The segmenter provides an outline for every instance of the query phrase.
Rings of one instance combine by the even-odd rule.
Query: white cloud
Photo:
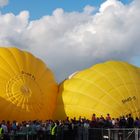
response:
[[[85,5],[84,12],[88,14],[89,14],[93,13],[96,8],[92,6],[88,5],[86,7]]]
[[[20,48],[25,49],[31,52],[44,60],[49,67],[54,71],[58,81],[62,80],[75,71],[85,68],[99,62],[110,59],[114,59],[125,60],[130,62],[133,57],[140,55],[140,32],[139,28],[140,22],[140,7],[139,0],[134,1],[128,5],[123,5],[120,1],[114,0],[106,0],[100,7],[99,12],[95,12],[93,11],[95,8],[88,5],[84,8],[83,12],[71,12],[67,13],[61,9],[56,9],[51,15],[47,15],[37,20],[29,21],[29,14],[27,11],[23,11],[17,15],[10,13],[4,15],[0,15],[0,34],[0,45],[8,46],[9,45],[16,46]]]
[[[7,5],[9,1],[7,0],[0,0],[0,7],[2,7]]]
[[[116,8],[116,10],[120,9],[123,5],[120,1],[116,0],[106,0],[100,7],[99,11],[102,13],[108,10],[111,11],[112,9],[112,13]]]

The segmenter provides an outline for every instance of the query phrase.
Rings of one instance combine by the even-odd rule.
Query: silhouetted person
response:
[[[132,116],[131,115],[130,113],[127,120],[128,129],[129,128],[133,128],[134,126],[134,120]]]

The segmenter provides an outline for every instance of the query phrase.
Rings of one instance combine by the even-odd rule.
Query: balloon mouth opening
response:
[[[30,95],[31,93],[31,91],[29,87],[25,85],[23,85],[22,87],[21,85],[20,91],[25,95]]]

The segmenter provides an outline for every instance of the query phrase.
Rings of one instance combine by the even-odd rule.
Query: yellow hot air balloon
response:
[[[35,57],[31,54],[27,52],[19,50],[20,49],[14,48],[7,48],[1,47],[0,50],[0,120],[4,119],[7,120],[16,120],[20,121],[27,120],[40,119],[42,120],[51,119],[54,112],[55,107],[56,103],[57,91],[58,87],[56,81],[55,83],[54,77],[52,73],[41,60]]]
[[[95,65],[90,68],[84,70],[76,73],[71,77],[63,82],[60,86],[58,97],[57,106],[57,108],[54,116],[60,119],[64,119],[67,115],[71,118],[76,117],[78,118],[80,116],[85,117],[89,119],[91,119],[93,113],[94,113],[98,116],[104,115],[105,118],[108,113],[113,117],[117,117],[131,113],[134,116],[139,116],[140,118],[140,72],[137,67],[134,66],[125,62],[117,61],[107,61],[107,62]]]

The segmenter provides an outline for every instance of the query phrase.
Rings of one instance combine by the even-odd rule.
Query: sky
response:
[[[140,32],[139,28],[140,22],[140,0],[29,0],[8,0],[0,0],[0,46],[5,46],[7,47],[14,46],[20,49],[28,51],[32,53],[37,57],[43,60],[46,64],[54,73],[56,79],[59,83],[76,71],[79,71],[86,68],[98,63],[110,60],[120,60],[128,62],[137,66],[140,66]]]
[[[0,0],[1,1],[2,1],[8,4],[3,8],[1,10],[2,13],[7,13],[11,12],[15,14],[17,14],[22,11],[24,10],[28,10],[30,13],[30,18],[31,20],[41,18],[43,16],[47,15],[51,15],[54,10],[58,8],[62,8],[65,12],[69,12],[76,11],[82,12],[83,8],[87,5],[90,5],[99,8],[102,3],[106,1],[104,0],[29,0],[18,0],[20,1],[14,0],[9,1],[7,0]],[[127,4],[131,2],[131,0],[120,0],[125,4]]]

